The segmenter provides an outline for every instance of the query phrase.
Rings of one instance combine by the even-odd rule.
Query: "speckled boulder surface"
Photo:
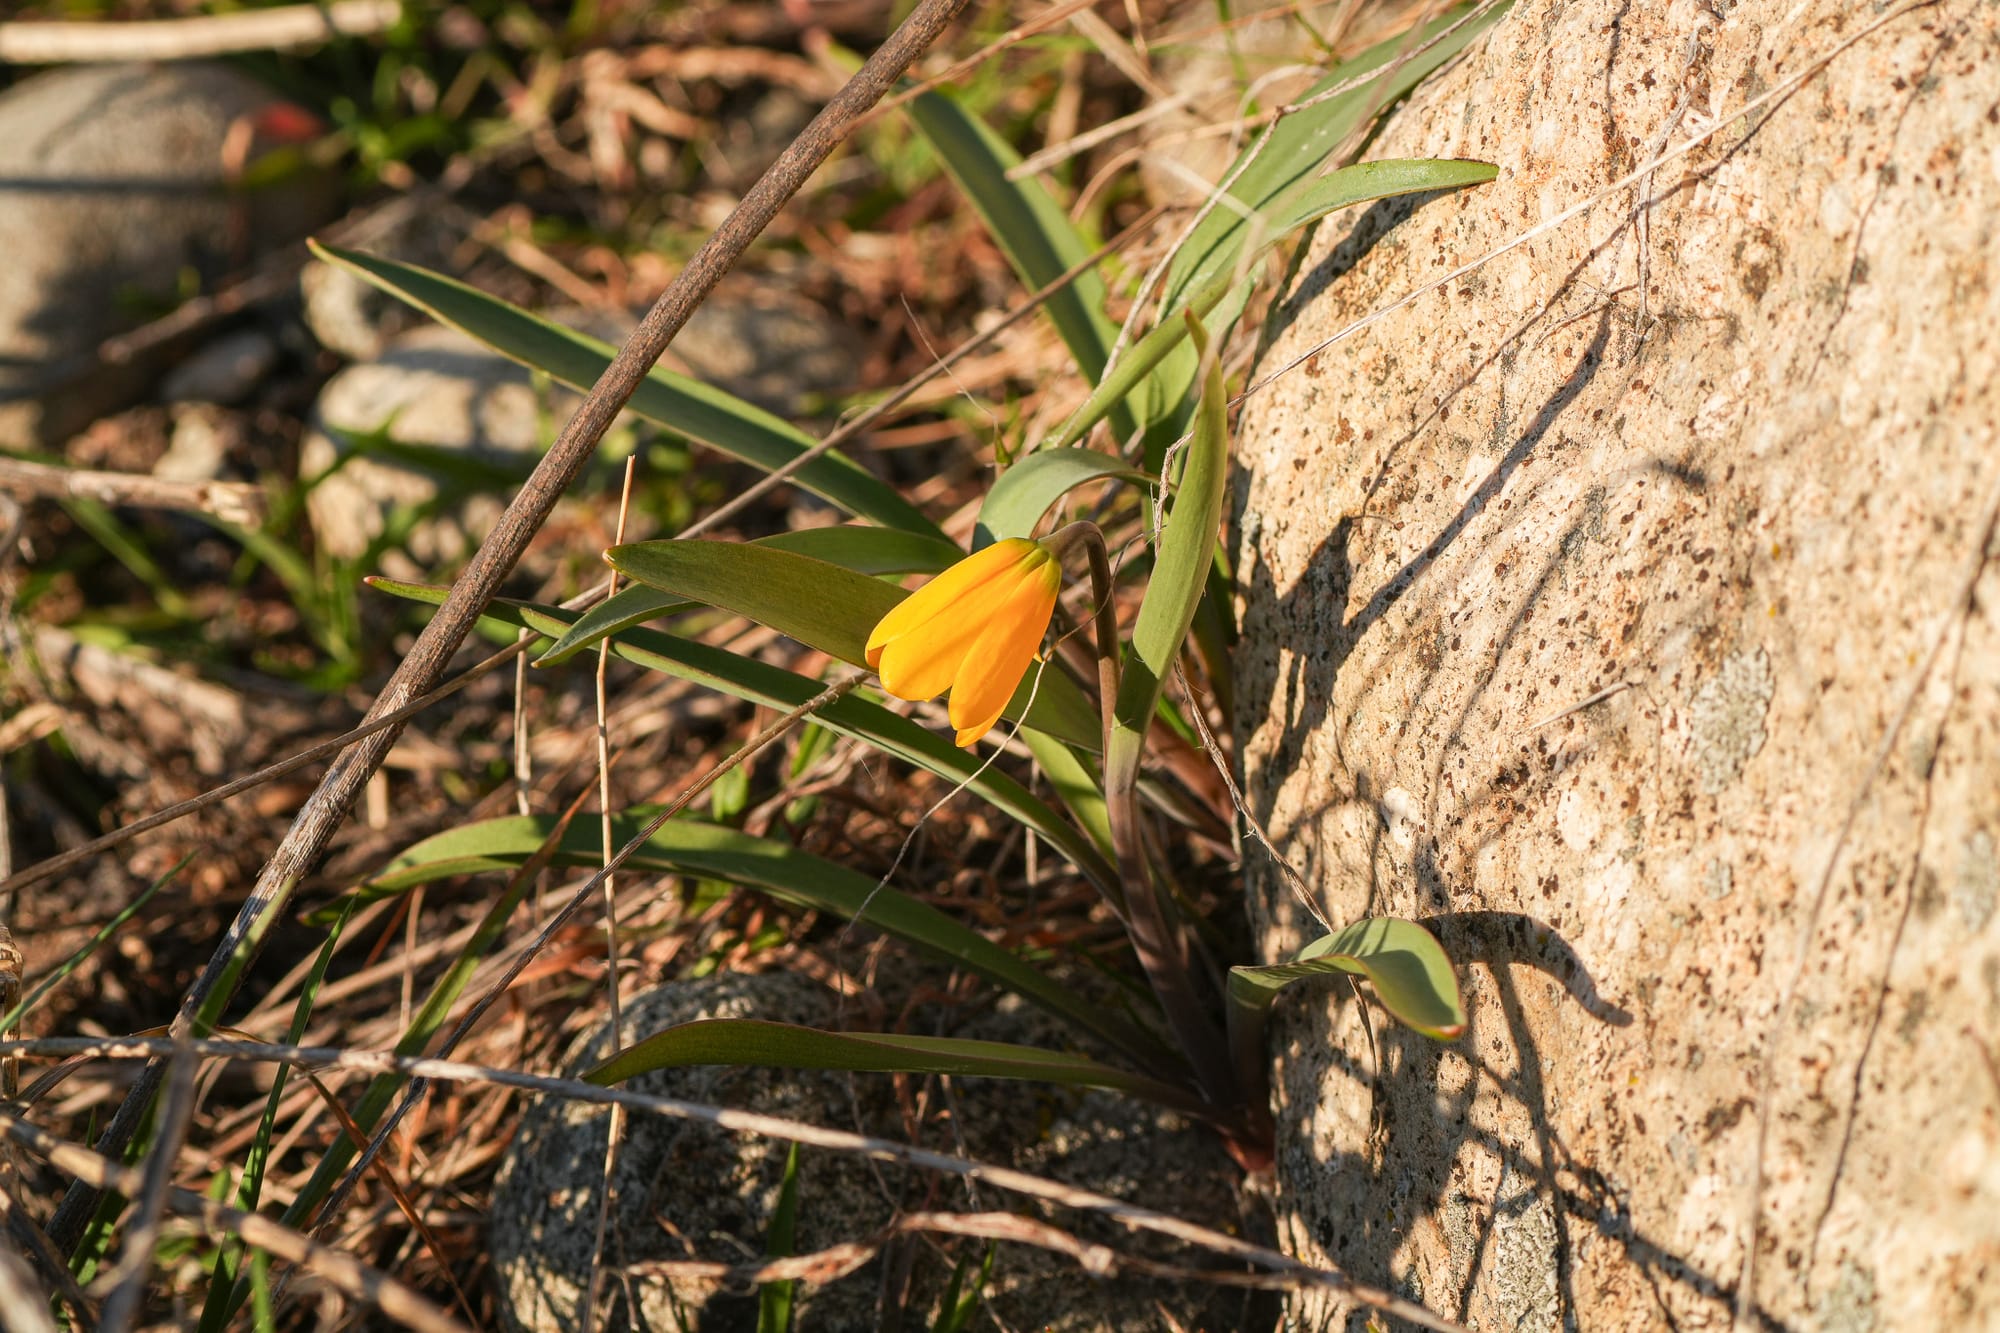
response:
[[[2000,1089],[1992,1017],[2000,1002],[2000,557],[1992,532],[2000,463],[2000,5],[1952,0],[1903,12],[1847,0],[1525,0],[1395,116],[1370,155],[1476,157],[1500,164],[1497,182],[1453,197],[1386,203],[1322,228],[1267,322],[1260,375],[1294,363],[1344,326],[1553,218],[1692,134],[1719,130],[1649,178],[1327,349],[1252,397],[1242,418],[1233,546],[1243,593],[1237,701],[1247,801],[1339,921],[1380,912],[1428,919],[1461,966],[1472,1026],[1449,1047],[1410,1036],[1334,992],[1286,997],[1275,1026],[1282,1224],[1296,1250],[1389,1281],[1482,1330],[1729,1328],[1755,1234],[1750,1328],[1838,1331],[1993,1327],[2000,1318]],[[1261,949],[1275,961],[1318,933],[1277,874],[1252,883]],[[1296,1309],[1299,1328],[1355,1328],[1345,1310]]]

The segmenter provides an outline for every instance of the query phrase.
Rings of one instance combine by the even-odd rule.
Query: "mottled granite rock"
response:
[[[1990,1017],[2000,1005],[1995,849],[2000,823],[2000,554],[1988,547],[2000,462],[2000,8],[1951,0],[1905,13],[1651,178],[1644,228],[1630,188],[1333,346],[1251,398],[1241,423],[1234,558],[1243,589],[1237,720],[1249,803],[1340,920],[1380,911],[1431,920],[1462,968],[1472,1025],[1460,1043],[1438,1047],[1329,992],[1286,996],[1275,1025],[1283,1224],[1303,1254],[1334,1259],[1483,1328],[1725,1329],[1744,1273],[1766,1058],[1772,1070],[1751,1328],[1896,1330],[1990,1327],[2000,1318],[2000,1096]],[[1293,363],[1345,326],[1527,231],[1780,85],[1890,11],[1831,0],[1526,1],[1395,115],[1370,155],[1480,157],[1500,164],[1496,183],[1444,198],[1383,203],[1324,225],[1268,319],[1260,375]],[[1281,958],[1316,933],[1276,874],[1260,873],[1251,896],[1265,954]],[[1354,1328],[1344,1310],[1298,1309],[1300,1328]]]

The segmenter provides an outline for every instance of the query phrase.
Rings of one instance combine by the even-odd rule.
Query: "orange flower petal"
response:
[[[909,595],[878,622],[867,640],[866,654],[870,667],[877,666],[882,649],[895,639],[942,612],[952,610],[952,604],[977,592],[984,584],[1017,571],[1019,565],[1038,548],[1037,543],[1019,538],[997,542],[955,563]]]
[[[952,688],[949,711],[960,747],[971,745],[997,722],[1032,662],[1049,623],[1060,587],[1061,569],[1052,558],[1036,563],[1005,603],[995,608],[978,639],[964,655]]]
[[[967,596],[937,607],[933,615],[903,630],[877,651],[875,665],[885,690],[896,697],[912,700],[931,699],[952,687],[970,650],[992,623],[996,608],[1010,598],[1023,580],[1033,576],[1033,568],[1019,563],[996,578],[987,581]]]

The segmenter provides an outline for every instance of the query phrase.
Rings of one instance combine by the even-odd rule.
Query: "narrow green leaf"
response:
[[[1147,474],[1114,457],[1084,448],[1045,449],[1022,458],[998,477],[982,503],[974,544],[979,548],[1001,539],[1031,537],[1044,516],[1064,494],[1078,486],[1112,477],[1134,480],[1148,480]]]
[[[981,1303],[981,1296],[991,1277],[998,1246],[997,1242],[989,1241],[983,1253],[983,1259],[969,1286],[961,1293],[966,1266],[963,1258],[956,1262],[950,1279],[939,1304],[939,1314],[929,1333],[964,1333],[970,1328]]]
[[[61,963],[40,980],[36,988],[0,1017],[0,1033],[12,1033],[23,1018],[55,987],[68,977],[120,929],[161,890],[165,887],[194,859],[195,853],[190,852],[158,878],[96,931]]]
[[[1117,875],[1095,844],[996,765],[983,764],[975,754],[871,700],[851,694],[815,714],[817,723],[959,784],[1037,832],[1097,884],[1115,891]],[[824,688],[820,681],[658,630],[628,630],[612,642],[614,656],[781,712],[808,702]],[[497,598],[485,615],[492,624],[528,629],[555,640],[578,620],[577,612]],[[368,581],[375,588],[429,604],[441,604],[449,589],[402,583],[377,577]]]
[[[1502,4],[1470,20],[1428,49],[1419,49],[1468,17],[1476,6],[1468,3],[1454,7],[1417,31],[1387,39],[1334,68],[1296,101],[1306,103],[1338,86],[1381,70],[1381,76],[1285,117],[1244,151],[1255,154],[1227,186],[1241,208],[1220,205],[1210,211],[1177,251],[1163,289],[1162,324],[1175,312],[1183,296],[1207,276],[1231,268],[1256,215],[1267,213],[1292,190],[1310,182],[1364,121],[1397,103],[1421,81],[1497,22],[1511,6]]]
[[[1237,281],[1241,245],[1253,232],[1232,233],[1230,244],[1192,275],[1194,283],[1177,297],[1167,318],[1123,351],[1114,367],[1070,418],[1051,436],[1045,451],[1072,445],[1159,367],[1187,337],[1188,327],[1181,315],[1193,311],[1220,335],[1228,332],[1246,304],[1255,278]],[[1272,205],[1270,212],[1260,217],[1253,260],[1307,224],[1341,208],[1386,197],[1467,186],[1492,180],[1498,171],[1492,164],[1457,160],[1388,160],[1356,164],[1310,182]]]
[[[963,557],[964,552],[948,541],[920,534],[879,527],[839,526],[788,531],[750,542],[821,559],[864,574],[877,575],[936,572]],[[611,598],[589,609],[571,630],[537,658],[537,665],[554,666],[607,635],[697,605],[642,585],[622,589]]]
[[[587,1081],[608,1086],[656,1069],[701,1065],[918,1073],[1021,1079],[1111,1089],[1196,1113],[1203,1105],[1186,1090],[1072,1054],[1007,1043],[917,1035],[833,1032],[778,1022],[724,1019],[695,1021],[671,1027],[635,1043],[584,1076]]]
[[[1076,752],[1062,742],[1042,733],[1023,730],[1024,740],[1040,766],[1044,776],[1075,819],[1107,856],[1114,854],[1107,808],[1099,776]]]
[[[559,665],[606,637],[619,634],[649,621],[689,610],[701,605],[642,584],[634,584],[618,590],[610,597],[588,608],[562,636],[535,657],[535,665],[541,667]],[[374,586],[387,588],[393,585],[374,579]]]
[[[1037,291],[1089,257],[1091,249],[1038,179],[1009,180],[1006,173],[1021,161],[1018,155],[973,114],[944,92],[929,92],[912,101],[906,110],[912,122],[934,148],[950,175],[975,208],[1029,291]],[[1049,299],[1044,308],[1082,373],[1093,383],[1102,376],[1118,330],[1104,314],[1107,293],[1101,276],[1088,271]],[[1129,418],[1120,417],[1121,439],[1134,428]]]
[[[779,1196],[767,1236],[765,1253],[767,1258],[787,1258],[794,1253],[799,1197],[799,1145],[794,1141],[789,1148]],[[758,1333],[790,1333],[797,1279],[762,1283],[759,1288],[759,1310]]]
[[[1126,657],[1106,759],[1106,791],[1128,791],[1136,780],[1146,732],[1204,590],[1221,520],[1227,470],[1226,398],[1219,361],[1210,360],[1197,409],[1195,427],[1186,450],[1172,504],[1166,515],[1150,580],[1132,630],[1131,648]],[[1198,354],[1205,349],[1208,337],[1191,314],[1187,317]]]
[[[1295,980],[1341,972],[1362,976],[1370,982],[1383,1005],[1395,1018],[1422,1034],[1445,1041],[1462,1035],[1466,1021],[1459,985],[1451,961],[1433,936],[1419,924],[1395,918],[1375,918],[1358,922],[1306,946],[1291,963],[1257,967],[1235,967],[1230,970],[1229,994],[1233,1009],[1264,1012],[1282,988]]]
[[[610,363],[614,349],[601,341],[551,323],[447,277],[424,269],[314,242],[314,253],[509,357],[579,389],[590,388]],[[656,367],[632,396],[627,408],[638,416],[769,472],[787,464],[813,446],[814,440],[776,416],[716,388]],[[893,488],[835,450],[804,465],[792,478],[796,484],[859,517],[893,528],[941,538],[941,530]]]
[[[277,1135],[277,1119],[291,1070],[290,1064],[277,1064],[258,1129],[247,1152],[244,1168],[236,1193],[235,1206],[244,1212],[257,1212],[272,1145]],[[219,1333],[251,1294],[247,1279],[238,1278],[236,1256],[240,1242],[225,1237],[213,1271],[198,1333]],[[302,985],[284,1041],[293,1046],[302,1042],[328,968],[358,902],[350,898],[333,923]]]
[[[657,832],[624,863],[633,870],[701,876],[753,886],[781,900],[866,924],[947,962],[973,972],[1126,1051],[1148,1052],[1151,1043],[1123,1020],[1064,987],[1006,949],[924,903],[846,867],[785,844],[716,825],[674,819]],[[482,821],[425,839],[399,854],[362,888],[367,895],[384,895],[449,876],[511,869],[525,862],[547,839],[555,821],[542,815]],[[555,864],[595,867],[603,857],[597,828],[568,829],[553,850]],[[630,815],[613,820],[613,839],[621,845],[635,836],[643,822]]]
[[[669,593],[740,614],[851,664],[865,665],[865,641],[876,623],[908,594],[891,585],[823,561],[777,549],[732,542],[668,540],[613,547],[604,554],[609,564],[630,578]],[[1095,713],[1080,686],[1052,666],[1023,680],[1005,716],[1025,719],[1026,724],[1093,751],[1101,745]]]

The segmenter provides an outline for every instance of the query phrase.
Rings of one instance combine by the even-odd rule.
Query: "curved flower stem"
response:
[[[1067,525],[1044,539],[1044,544],[1060,562],[1078,544],[1085,548],[1096,604],[1094,619],[1097,640],[1098,678],[1105,745],[1104,753],[1109,755],[1109,739],[1113,724],[1113,709],[1119,688],[1122,649],[1112,597],[1112,576],[1107,547],[1101,530],[1094,522],[1078,521]]]
[[[1216,1107],[1234,1110],[1242,1100],[1221,1030],[1204,1004],[1193,974],[1189,941],[1164,904],[1142,837],[1135,780],[1117,780],[1109,762],[1119,688],[1122,645],[1117,628],[1108,551],[1100,528],[1082,520],[1060,529],[1044,541],[1059,560],[1079,544],[1086,552],[1095,596],[1099,684],[1106,753],[1106,800],[1114,850],[1126,892],[1122,912],[1130,939],[1165,1015],[1207,1098]]]

